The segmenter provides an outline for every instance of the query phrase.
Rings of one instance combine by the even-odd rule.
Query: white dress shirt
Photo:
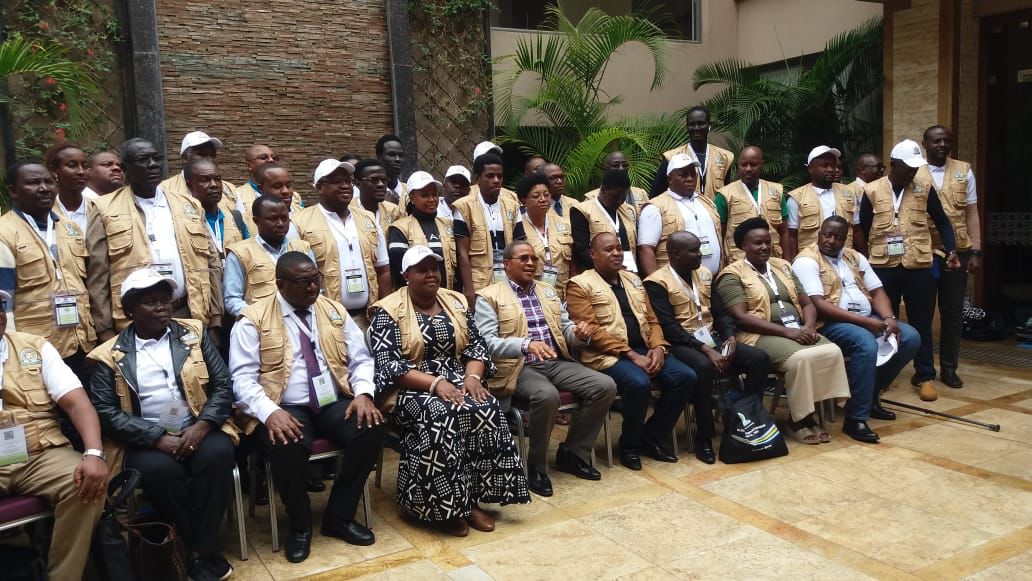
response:
[[[708,243],[711,254],[702,257],[702,264],[712,272],[719,272],[721,259],[720,239],[717,228],[707,207],[700,201],[697,192],[690,197],[682,196],[669,190],[666,192],[676,201],[685,225],[685,230],[694,234],[702,240],[704,244]],[[639,246],[658,246],[662,233],[663,218],[657,206],[651,204],[643,208],[639,216],[637,242]]]
[[[448,205],[442,198],[439,202],[437,209],[437,217],[453,220],[453,214],[452,210]]]
[[[232,327],[229,357],[229,364],[237,408],[244,413],[252,416],[265,423],[269,415],[281,408],[267,396],[263,387],[258,383],[260,343],[258,330],[250,320],[243,318]],[[281,398],[281,405],[309,405],[309,388],[307,368],[301,352],[298,322],[292,314],[296,309],[277,292],[277,299],[284,316],[285,329],[293,354],[289,376]],[[349,376],[348,380],[352,391],[356,396],[364,394],[374,397],[374,362],[366,346],[363,332],[346,313],[341,313],[344,320],[343,334],[347,349]],[[329,372],[318,341],[315,341],[315,351],[321,374]],[[309,318],[312,337],[318,337],[318,324],[313,313]]]
[[[137,391],[140,401],[142,418],[153,423],[159,423],[163,406],[167,403],[178,403],[189,409],[177,384],[171,354],[170,333],[167,329],[161,338],[155,339],[147,339],[135,338]],[[183,426],[194,422],[192,416]]]
[[[977,190],[975,178],[973,171],[969,169],[967,173],[967,178],[966,201],[968,205],[977,205]],[[941,191],[945,173],[945,166],[936,166],[928,164],[928,169],[933,179],[934,184],[937,191]]]
[[[341,297],[330,297],[341,302],[348,309],[360,309],[366,307],[369,301],[369,284],[376,284],[376,281],[369,281],[367,275],[359,237],[353,214],[349,212],[346,219],[342,220],[338,214],[325,208],[321,203],[319,206],[329,226],[330,231],[336,242],[338,250],[341,275]],[[375,252],[375,267],[389,266],[389,258],[387,252],[385,238],[376,220],[377,238],[377,246]],[[361,291],[357,293],[348,293],[347,277],[359,274],[361,278]]]
[[[41,368],[42,379],[47,392],[53,401],[57,402],[68,393],[83,387],[80,380],[64,361],[58,352],[49,341],[45,341],[40,353],[42,363]],[[3,381],[6,364],[10,355],[9,343],[6,336],[0,336],[0,411],[3,407],[2,400]],[[15,353],[16,357],[21,355]]]
[[[178,286],[173,292],[173,299],[177,300],[186,296],[186,286],[183,266],[176,237],[176,229],[171,210],[164,192],[159,186],[153,198],[145,198],[134,195],[135,200],[144,213],[145,217],[145,230],[149,241],[153,264],[171,264],[172,275]]]
[[[831,258],[821,255],[836,271],[840,280],[842,291],[837,305],[844,310],[850,310],[850,304],[857,305],[860,316],[869,316],[872,312],[871,304],[866,295],[861,291],[857,285],[851,269],[841,258],[841,253],[839,258]],[[812,258],[804,256],[797,258],[793,264],[792,268],[808,296],[824,296],[824,291],[819,272],[819,264]],[[869,292],[882,287],[882,283],[871,267],[868,260],[860,254],[859,269],[862,274],[864,285]]]
[[[82,200],[78,208],[68,208],[64,206],[59,197],[55,200],[57,204],[63,212],[65,216],[75,222],[79,227],[82,233],[85,234],[87,227],[87,214],[88,198],[84,191]]]
[[[823,189],[819,189],[811,183],[810,186],[817,195],[821,210],[821,214],[820,223],[823,224],[823,221],[836,214],[837,201],[833,188]],[[789,229],[799,230],[800,219],[799,206],[795,199],[790,197],[787,201],[787,205],[788,216],[786,222]],[[851,219],[851,224],[856,225],[860,223],[860,204],[858,201]]]

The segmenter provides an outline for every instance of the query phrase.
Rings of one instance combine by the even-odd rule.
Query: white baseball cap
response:
[[[0,300],[2,300],[7,301],[11,299],[11,295],[6,291],[2,290],[0,290]]]
[[[201,145],[210,142],[214,145],[216,149],[223,147],[222,141],[209,135],[202,131],[194,131],[186,135],[181,142],[180,154],[185,153],[187,149]]]
[[[131,291],[148,289],[160,283],[165,282],[169,284],[173,290],[177,289],[178,285],[173,277],[160,274],[155,268],[148,267],[136,270],[129,274],[123,282],[120,291],[120,297],[123,298]]]
[[[675,170],[691,166],[700,167],[701,165],[699,161],[693,156],[684,153],[675,155],[668,161],[667,172],[668,177]]]
[[[501,147],[489,141],[483,141],[476,145],[473,151],[473,159],[475,160],[482,155],[489,152],[495,152],[500,155],[504,152]]]
[[[441,182],[437,181],[430,173],[423,171],[415,171],[408,179],[406,183],[406,187],[410,191],[423,189],[432,183],[441,186]]]
[[[891,151],[890,158],[899,160],[903,162],[908,166],[912,168],[919,168],[927,164],[926,159],[922,156],[920,146],[914,141],[909,139],[905,139],[894,146]]]
[[[898,352],[898,344],[895,335],[890,334],[881,336],[876,339],[878,350],[876,361],[876,367],[880,367],[889,361]]]
[[[356,168],[351,163],[330,158],[321,161],[314,172],[313,181],[313,186],[317,186],[318,182],[323,178],[329,175],[338,169],[344,167],[349,173],[353,174]]]
[[[449,167],[445,173],[445,179],[452,176],[461,176],[465,178],[467,182],[471,182],[471,174],[469,170],[463,166],[459,165],[454,165]]]
[[[812,149],[809,154],[807,160],[807,166],[815,159],[826,154],[831,153],[836,158],[841,158],[841,150],[824,145],[820,145]]]
[[[409,248],[402,257],[401,272],[403,274],[411,267],[419,263],[428,258],[433,257],[439,262],[443,262],[443,257],[435,253],[428,247],[424,245],[416,245]]]

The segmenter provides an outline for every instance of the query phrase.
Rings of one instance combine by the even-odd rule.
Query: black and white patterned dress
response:
[[[464,405],[458,408],[424,391],[400,389],[392,416],[402,431],[400,466],[398,470],[397,501],[400,507],[418,519],[430,522],[441,522],[457,517],[467,517],[475,503],[496,503],[501,505],[531,502],[517,449],[496,399],[492,397],[480,404],[466,394]],[[416,363],[403,359],[401,352],[401,333],[397,324],[384,311],[379,311],[371,323],[370,330],[376,368],[375,383],[378,394],[393,390],[395,379],[413,369],[434,375],[440,375],[456,386],[462,386],[465,373],[465,363],[470,360],[482,360],[491,374],[494,368],[470,310],[466,319],[470,339],[459,360],[455,356],[455,327],[445,311],[432,317],[416,313],[425,346],[423,360]]]

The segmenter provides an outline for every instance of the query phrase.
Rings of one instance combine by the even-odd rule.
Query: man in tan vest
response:
[[[782,238],[783,259],[791,261],[801,249],[816,243],[817,235],[822,221],[833,215],[838,215],[848,220],[852,225],[849,244],[863,254],[867,251],[866,239],[859,225],[859,211],[860,201],[852,189],[835,181],[838,161],[842,151],[823,145],[812,148],[807,160],[810,182],[788,193],[786,222],[788,234]]]
[[[887,293],[895,316],[899,316],[900,299],[905,301],[908,321],[921,335],[921,346],[914,360],[915,373],[911,380],[923,401],[934,401],[939,396],[932,382],[936,376],[933,353],[932,324],[934,313],[936,284],[933,272],[933,250],[928,222],[930,217],[938,230],[948,254],[946,269],[959,268],[960,263],[955,251],[954,232],[931,183],[915,179],[918,169],[926,164],[917,143],[908,139],[897,144],[892,148],[889,174],[866,186],[860,209],[861,225],[870,243],[869,261]]]
[[[739,180],[725,186],[716,192],[715,205],[720,218],[723,244],[722,248],[727,254],[726,262],[730,263],[743,257],[744,253],[734,244],[733,233],[739,224],[752,217],[763,217],[771,227],[773,257],[782,257],[781,238],[785,237],[785,219],[788,215],[787,206],[788,197],[783,195],[783,189],[780,184],[761,179],[764,163],[763,150],[756,146],[747,146],[740,152],[737,163]]]
[[[682,154],[689,155],[699,161],[700,183],[697,190],[701,196],[712,200],[716,191],[724,187],[727,175],[734,162],[734,155],[729,151],[708,142],[708,135],[711,127],[709,110],[703,106],[694,106],[686,112],[686,126],[690,142],[677,148],[665,152],[654,178],[650,196],[654,197],[667,190],[668,163],[675,155]]]
[[[221,259],[225,260],[225,253],[228,246],[249,238],[249,233],[242,214],[237,211],[234,204],[224,196],[220,170],[215,162],[205,158],[198,158],[188,162],[184,167],[183,172],[190,195],[202,206],[209,234],[219,253]]]
[[[571,425],[565,442],[559,445],[556,455],[556,469],[587,480],[601,480],[601,475],[590,463],[593,446],[616,394],[616,385],[612,379],[575,361],[572,349],[581,347],[588,338],[587,323],[573,324],[554,287],[534,280],[539,258],[528,241],[515,241],[505,249],[504,262],[507,280],[478,291],[476,323],[498,369],[489,385],[494,395],[504,401],[514,398],[528,402],[530,411],[528,473],[528,485],[534,493],[547,497],[553,493],[548,473],[548,445],[560,402],[560,391],[570,392],[577,396],[580,407]]]
[[[240,422],[251,443],[271,462],[272,472],[288,515],[290,531],[285,551],[288,562],[301,562],[309,556],[312,536],[312,513],[306,485],[306,468],[315,437],[326,438],[346,452],[324,512],[321,535],[339,538],[356,545],[371,545],[376,541],[372,531],[355,521],[355,514],[368,475],[377,461],[384,433],[384,418],[374,404],[374,366],[362,332],[340,303],[320,295],[321,274],[313,261],[301,252],[288,251],[278,260],[276,268],[277,293],[247,307],[232,332],[229,366],[233,377]]]
[[[60,217],[52,210],[57,194],[51,172],[39,162],[21,161],[12,165],[7,171],[7,181],[12,209],[0,217],[0,289],[8,295],[7,303],[9,328],[45,338],[56,348],[65,362],[84,383],[90,378],[85,356],[96,343],[88,293],[86,289],[86,249],[84,233],[74,221]]]
[[[917,179],[933,184],[941,204],[954,230],[957,252],[961,268],[951,270],[944,268],[943,253],[937,231],[932,229],[933,248],[939,272],[938,289],[938,301],[940,317],[939,354],[941,382],[952,388],[962,388],[963,382],[956,372],[958,363],[963,317],[963,302],[967,287],[968,273],[975,273],[981,267],[981,232],[976,181],[970,164],[949,157],[953,147],[953,137],[949,129],[936,124],[925,131],[922,139],[929,163],[918,170]]]
[[[378,159],[369,158],[362,160],[354,165],[353,181],[358,187],[358,198],[353,197],[351,203],[352,207],[366,212],[374,216],[375,220],[381,231],[385,233],[394,222],[402,217],[404,211],[393,203],[386,200],[388,179],[386,169]]]
[[[404,214],[408,199],[408,191],[405,183],[401,178],[406,156],[404,145],[400,137],[392,134],[380,136],[375,145],[375,154],[381,165],[386,171],[387,180],[385,200],[397,206],[400,214]]]
[[[180,151],[182,166],[195,159],[208,159],[217,163],[217,150],[223,148],[223,142],[217,138],[212,137],[202,131],[194,131],[183,137]],[[185,197],[191,196],[183,171],[171,176],[161,182],[161,186],[163,191]],[[223,180],[223,189],[225,197],[236,206],[236,186]]]
[[[463,198],[469,194],[471,189],[471,175],[469,170],[463,166],[459,165],[451,166],[446,170],[442,187],[441,203],[439,203],[437,213],[439,218],[444,218],[450,221],[453,220],[453,206],[459,199]]]
[[[581,351],[580,358],[585,365],[614,379],[622,398],[623,424],[620,440],[620,462],[631,470],[641,470],[641,453],[661,462],[676,462],[677,458],[660,443],[666,441],[690,398],[696,379],[694,371],[675,357],[668,355],[668,344],[656,318],[641,280],[623,268],[623,252],[617,237],[610,233],[601,233],[592,240],[591,252],[594,268],[570,280],[567,295],[567,303],[571,319],[578,323],[586,323],[590,341]],[[654,406],[653,416],[646,422],[646,418],[653,382],[661,388],[661,394]]]
[[[51,344],[41,337],[8,329],[7,304],[0,308],[0,400],[4,423],[0,435],[6,446],[0,461],[0,496],[39,496],[54,510],[54,526],[47,563],[48,579],[56,581],[78,581],[82,578],[89,555],[93,530],[103,508],[108,478],[98,417],[82,384]],[[60,430],[57,407],[67,414],[87,448],[83,454],[76,452]],[[0,303],[6,303],[12,298],[0,289]]]
[[[245,166],[249,180],[235,189],[237,209],[246,216],[253,201],[262,194],[257,177],[257,170],[264,165],[277,163],[278,158],[274,151],[267,144],[255,144],[248,147],[245,151]]]
[[[629,173],[629,162],[622,151],[615,151],[610,153],[604,158],[603,165],[603,172],[607,172],[613,170],[623,171],[625,173]],[[626,192],[626,202],[636,210],[640,210],[643,205],[648,202],[649,198],[648,192],[635,186],[630,186]],[[587,192],[584,196],[584,200],[588,200],[596,197],[599,193],[601,188]]]
[[[483,155],[488,154],[492,154],[500,160],[504,157],[503,149],[499,146],[489,141],[484,141],[477,144],[473,150],[472,157],[475,175],[476,160]],[[534,156],[524,165],[524,175],[537,172],[548,162],[542,157],[538,156]],[[499,189],[501,197],[510,199],[518,204],[517,197],[515,192],[503,186]],[[479,176],[476,176],[476,183],[471,184],[470,193],[475,195],[480,191],[481,187]],[[485,184],[486,187],[491,188],[490,184]],[[501,165],[501,161],[497,162]]]
[[[119,289],[128,274],[142,267],[150,266],[176,280],[178,287],[173,297],[176,317],[198,319],[207,327],[214,343],[220,344],[222,309],[222,267],[218,252],[205,227],[202,207],[192,198],[164,192],[159,185],[162,172],[161,155],[151,143],[141,139],[131,139],[121,146],[121,160],[129,186],[97,199],[94,205],[95,217],[90,217],[87,235],[89,258],[87,266],[87,283],[97,336],[101,343],[114,336],[129,324],[121,306]]]
[[[87,183],[83,193],[84,197],[97,197],[111,193],[124,185],[124,176],[117,152],[106,150],[102,150],[90,154],[87,158],[87,169],[86,173]]]
[[[632,186],[626,170],[610,169],[603,176],[601,186],[596,197],[586,198],[570,212],[571,229],[573,234],[573,259],[580,271],[593,267],[590,255],[590,242],[594,237],[603,232],[615,233],[618,237],[624,252],[624,268],[634,273],[638,273],[637,248],[637,211],[633,205],[625,202],[625,193]]]

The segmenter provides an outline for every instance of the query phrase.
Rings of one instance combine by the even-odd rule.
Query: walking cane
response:
[[[881,399],[880,402],[922,412],[928,415],[938,416],[957,421],[966,423],[996,432],[1000,432],[1002,427],[998,424],[992,424],[953,415],[921,407],[908,404],[885,399]]]

